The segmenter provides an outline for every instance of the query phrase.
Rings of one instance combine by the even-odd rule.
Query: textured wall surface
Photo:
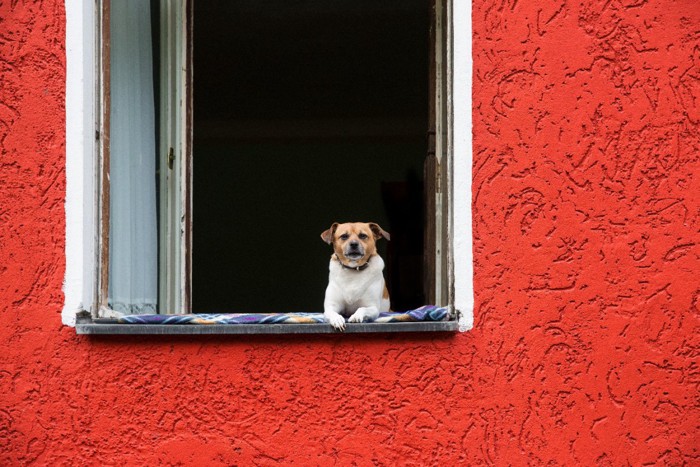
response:
[[[699,327],[700,287],[698,283],[700,140],[700,11],[695,0],[517,1],[474,3],[474,210],[476,285],[475,330],[450,336],[159,338],[85,338],[60,324],[64,254],[64,21],[63,3],[47,0],[41,3],[0,1],[0,319],[0,465],[154,464],[271,465],[281,461],[308,464],[469,464],[690,465],[700,464]]]
[[[496,387],[509,387],[507,396],[476,403],[488,414],[484,439],[494,441],[482,454],[489,460],[516,454],[537,463],[574,460],[581,464],[700,464],[699,370],[700,242],[700,8],[695,0],[529,1],[475,2],[474,7],[474,211],[476,290],[475,331],[469,337],[479,374]]]

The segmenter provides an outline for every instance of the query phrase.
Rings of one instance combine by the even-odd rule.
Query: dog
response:
[[[390,299],[383,275],[384,261],[377,253],[376,241],[382,238],[390,241],[390,234],[375,223],[336,223],[321,234],[322,240],[333,246],[334,252],[331,257],[329,267],[329,281],[324,298],[324,317],[336,330],[345,331],[345,317],[348,317],[348,322],[357,323],[373,321],[382,313],[390,310]]]

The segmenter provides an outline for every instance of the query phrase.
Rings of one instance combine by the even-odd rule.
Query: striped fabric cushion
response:
[[[264,313],[252,314],[230,313],[221,313],[219,314],[187,314],[177,315],[155,314],[127,315],[117,318],[101,318],[94,321],[98,323],[131,324],[197,324],[201,325],[226,324],[313,324],[326,322],[322,313]],[[416,309],[404,312],[391,312],[381,313],[375,323],[415,322],[426,321],[440,321],[447,320],[449,316],[447,307],[439,307],[431,305],[427,305]]]

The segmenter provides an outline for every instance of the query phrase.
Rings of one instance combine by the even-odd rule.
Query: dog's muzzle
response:
[[[345,247],[344,255],[348,258],[352,260],[358,260],[364,256],[364,249],[360,243],[356,242],[351,242]]]

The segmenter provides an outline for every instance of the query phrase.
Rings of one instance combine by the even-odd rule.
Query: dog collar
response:
[[[336,258],[343,268],[356,271],[362,271],[368,267],[369,265],[370,260],[368,258],[367,262],[360,266],[352,267],[345,265],[340,259],[337,254],[335,256]]]

